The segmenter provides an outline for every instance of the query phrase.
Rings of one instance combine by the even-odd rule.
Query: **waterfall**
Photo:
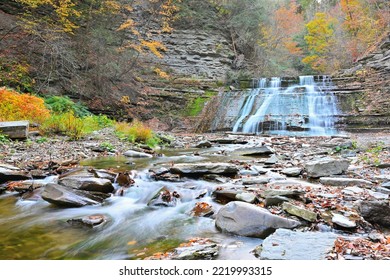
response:
[[[252,89],[249,93],[242,106],[233,127],[233,132],[256,133],[265,133],[286,135],[291,134],[314,135],[326,135],[335,134],[336,130],[334,129],[335,117],[338,113],[335,95],[327,89],[332,87],[330,78],[327,76],[299,76],[299,83],[294,83],[290,84],[286,87],[282,87],[281,77],[274,77],[270,79],[261,78],[257,84],[257,88]]]

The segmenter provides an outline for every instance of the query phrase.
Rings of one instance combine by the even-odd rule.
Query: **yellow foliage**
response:
[[[147,126],[141,122],[137,120],[135,120],[130,124],[129,124],[125,122],[120,122],[116,123],[115,127],[120,136],[122,136],[128,139],[132,142],[146,142],[151,139],[153,138],[153,131]]]
[[[130,104],[130,100],[129,96],[122,96],[121,100],[120,101],[121,103],[126,104]]]
[[[154,72],[160,77],[164,79],[169,79],[170,77],[167,73],[156,67],[155,69],[154,67]]]
[[[165,51],[167,50],[165,46],[164,46],[162,42],[156,41],[151,41],[141,40],[141,45],[145,48],[146,48],[151,51],[154,55],[160,58],[164,57],[163,56],[161,53],[161,51]]]
[[[45,107],[43,99],[29,94],[21,94],[3,87],[4,88],[0,88],[0,121],[9,121],[24,120],[28,120],[32,122],[41,123],[50,117],[50,111]]]

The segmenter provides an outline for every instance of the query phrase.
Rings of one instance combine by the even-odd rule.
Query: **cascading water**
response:
[[[283,88],[280,78],[274,77],[267,81],[264,78],[260,80],[258,88],[251,90],[241,110],[233,128],[233,132],[256,133],[265,133],[285,135],[289,134],[316,135],[331,135],[337,133],[334,127],[335,117],[338,113],[336,102],[336,98],[333,93],[328,90],[332,87],[330,78],[326,76],[318,77],[317,82],[314,76],[299,76],[299,83],[290,84],[287,88]]]

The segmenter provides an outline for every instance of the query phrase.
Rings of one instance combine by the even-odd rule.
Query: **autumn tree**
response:
[[[316,13],[315,18],[306,24],[307,34],[304,38],[307,44],[308,54],[305,58],[303,58],[302,62],[309,65],[314,70],[320,73],[324,73],[329,71],[335,69],[333,63],[335,63],[332,56],[332,47],[335,43],[334,34],[334,29],[333,25],[337,22],[335,19],[328,16],[324,13]]]
[[[298,4],[295,0],[291,0],[288,4],[280,6],[272,15],[270,18],[270,23],[261,27],[262,38],[259,42],[260,46],[264,49],[270,61],[269,66],[273,68],[279,75],[282,74],[292,75],[296,74],[297,63],[301,58],[302,54],[302,50],[299,44],[296,40],[296,37],[303,32],[304,24],[303,14],[300,12]]]
[[[343,27],[349,36],[345,41],[346,45],[355,61],[363,52],[378,40],[378,39],[387,28],[389,23],[388,18],[388,11],[383,11],[379,13],[375,12],[376,8],[380,3],[379,1],[347,0],[341,0],[340,3],[341,9],[344,15],[344,20],[342,24]]]

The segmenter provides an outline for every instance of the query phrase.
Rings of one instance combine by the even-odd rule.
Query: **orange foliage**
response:
[[[41,123],[50,117],[50,111],[45,107],[43,99],[29,94],[21,94],[3,87],[4,88],[0,88],[0,121],[9,121],[24,120],[28,120],[32,122]]]

